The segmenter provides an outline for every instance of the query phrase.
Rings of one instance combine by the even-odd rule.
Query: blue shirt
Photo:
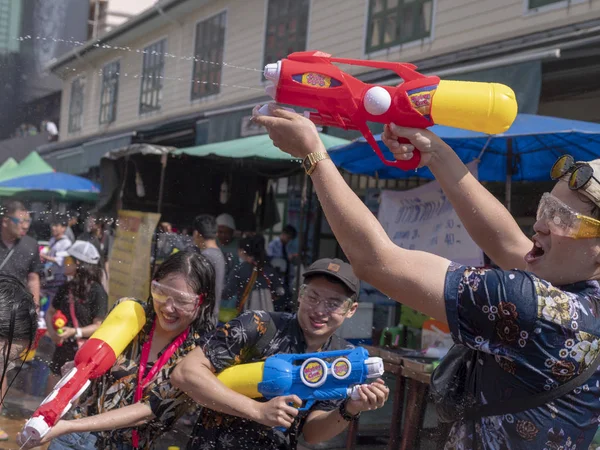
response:
[[[558,288],[528,272],[474,269],[452,263],[446,276],[445,295],[447,317],[454,341],[479,351],[475,378],[482,381],[475,394],[483,404],[516,397],[524,398],[542,391],[554,389],[577,375],[592,362],[600,349],[600,310],[600,285],[594,281],[581,282]],[[598,371],[582,386],[547,405],[519,413],[488,417],[473,421],[460,421],[454,425],[445,449],[534,449],[563,450],[586,449],[593,438],[600,421],[600,377]]]

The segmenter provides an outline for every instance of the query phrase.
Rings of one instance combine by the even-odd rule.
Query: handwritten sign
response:
[[[394,243],[403,248],[426,251],[459,263],[471,266],[480,266],[484,265],[483,252],[470,237],[448,199],[437,182],[432,182],[409,191],[382,191],[378,219]],[[471,163],[468,167],[477,178],[477,167],[475,163]]]
[[[134,297],[141,300],[146,300],[149,294],[151,248],[152,244],[152,237],[160,218],[160,214],[121,210],[119,214],[115,238],[109,262],[110,271],[109,300],[109,307],[112,307],[117,300],[123,297]]]

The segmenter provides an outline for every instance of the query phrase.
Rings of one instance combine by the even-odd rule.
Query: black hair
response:
[[[204,239],[216,239],[218,229],[215,217],[211,215],[206,214],[202,214],[195,217],[193,224],[193,229],[199,233]]]
[[[245,237],[241,239],[239,245],[239,249],[243,250],[247,255],[253,258],[255,263],[257,267],[261,268],[265,265],[267,261],[267,257],[265,247],[265,238],[260,234],[256,234],[254,235]]]
[[[77,265],[75,274],[72,280],[68,284],[68,291],[73,294],[76,298],[81,299],[87,298],[94,283],[101,284],[101,274],[102,269],[99,262],[98,264],[92,264],[84,262],[74,257],[73,257]]]
[[[198,316],[191,325],[191,332],[198,331],[196,332],[203,333],[214,329],[215,287],[215,271],[210,261],[200,254],[193,251],[184,250],[176,253],[168,257],[158,268],[153,276],[153,280],[159,281],[171,274],[179,274],[184,276],[188,285],[192,288],[195,293],[204,295],[204,300],[200,308]],[[150,308],[149,314],[147,323],[152,323],[154,319],[154,309]],[[152,304],[152,296],[148,304]]]
[[[61,225],[67,227],[68,225],[68,216],[64,214],[60,213],[57,213],[52,216],[50,223],[52,225]]]
[[[339,279],[330,275],[323,273],[313,274],[309,275],[304,278],[304,284],[310,284],[311,280],[319,278],[324,278],[329,282],[343,287],[346,294],[353,302],[358,302],[358,294],[352,291]]]
[[[24,351],[26,353],[32,348],[37,330],[37,319],[36,306],[32,294],[28,292],[26,286],[17,278],[11,275],[0,273],[0,339],[5,340],[4,351],[4,364],[2,368],[2,374],[0,378],[0,383],[4,382],[10,361],[11,350],[14,339],[24,340],[28,342],[27,346]],[[6,389],[7,393],[16,376]],[[18,371],[20,371],[24,363],[23,359]],[[4,402],[4,397],[1,398],[0,404]]]
[[[296,238],[297,234],[297,231],[295,227],[291,225],[288,224],[283,228],[282,233],[286,234],[290,236],[292,240]]]
[[[28,211],[24,204],[19,201],[15,200],[10,200],[3,204],[1,209],[0,214],[3,217],[7,216],[11,216],[17,212],[22,211],[26,212]]]

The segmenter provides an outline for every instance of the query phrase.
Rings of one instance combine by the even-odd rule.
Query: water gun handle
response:
[[[298,408],[299,411],[307,411],[312,407],[315,402],[314,400],[308,400],[303,404],[305,405],[301,405]],[[276,430],[281,432],[284,433],[287,431],[287,427],[275,427]],[[289,403],[289,406],[297,406],[297,405],[293,403]]]
[[[413,156],[410,160],[390,160],[386,159],[378,145],[376,140],[367,125],[359,127],[359,130],[362,134],[380,159],[385,165],[398,168],[405,171],[417,169],[421,161],[421,151],[415,148]],[[411,143],[407,138],[398,138],[398,142],[403,143]]]

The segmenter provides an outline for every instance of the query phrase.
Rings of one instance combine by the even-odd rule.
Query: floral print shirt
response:
[[[452,263],[446,276],[445,295],[447,317],[454,341],[478,351],[475,379],[491,381],[481,383],[474,394],[484,404],[516,397],[526,398],[543,390],[550,391],[576,376],[592,362],[600,349],[600,285],[595,281],[588,281],[557,287],[527,272],[516,270],[511,271],[474,269]],[[587,448],[598,427],[600,416],[600,374],[598,370],[584,385],[547,405],[515,414],[487,417],[474,421],[460,421],[454,425],[445,447],[447,450],[486,449],[492,450],[505,449],[573,450]]]
[[[232,365],[258,361],[278,353],[293,354],[306,353],[307,346],[296,315],[287,313],[272,313],[251,310],[243,313],[235,319],[202,338],[200,343],[206,356],[218,372]],[[187,450],[206,450],[245,449],[280,450],[296,448],[296,437],[301,433],[302,423],[308,413],[301,413],[290,429],[284,433],[248,420],[216,412],[203,407],[193,432],[193,437],[188,443]],[[266,347],[262,355],[256,355],[255,347],[267,329],[268,320],[272,320],[277,330],[274,337]],[[333,335],[321,350],[336,350],[351,347],[349,343]],[[341,405],[341,401],[318,401],[310,409],[327,411],[335,409]]]
[[[133,404],[134,395],[137,385],[138,370],[142,347],[148,337],[152,324],[150,321],[118,358],[108,373],[94,381],[82,397],[78,406],[74,411],[72,418],[88,417]],[[155,415],[155,419],[143,426],[138,427],[139,439],[139,449],[150,449],[154,441],[180,417],[188,411],[193,405],[189,398],[181,391],[172,386],[169,380],[170,375],[177,363],[196,347],[195,343],[200,337],[197,332],[190,332],[186,340],[175,352],[144,391],[141,402],[147,404]],[[126,428],[99,433],[96,447],[100,449],[116,449],[119,444],[132,445],[132,428]],[[137,301],[145,308],[147,317],[155,315],[149,315],[151,304],[131,298],[122,298],[118,303],[129,300]]]

